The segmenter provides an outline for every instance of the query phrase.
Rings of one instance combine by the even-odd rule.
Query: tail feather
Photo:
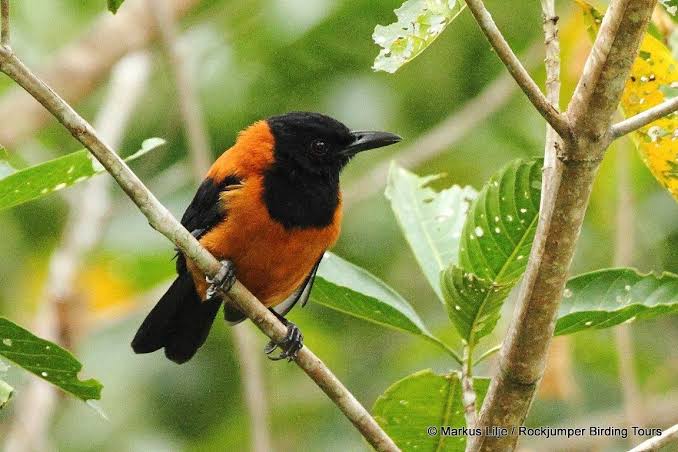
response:
[[[135,353],[151,353],[164,347],[166,356],[171,360],[180,364],[189,360],[204,343],[207,337],[221,303],[221,299],[211,299],[203,302],[197,294],[191,275],[184,273],[178,277],[145,319],[136,334],[132,342],[132,347]]]

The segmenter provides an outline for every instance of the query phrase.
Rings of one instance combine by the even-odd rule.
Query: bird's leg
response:
[[[219,293],[219,291],[228,292],[236,281],[235,267],[232,261],[228,260],[223,260],[220,262],[221,266],[214,278],[206,277],[206,280],[210,285],[207,290],[206,295],[206,299],[210,299]]]
[[[279,343],[277,343],[272,340],[265,346],[264,351],[268,355],[268,358],[275,361],[287,358],[289,362],[295,359],[299,351],[303,346],[303,335],[297,326],[292,322],[286,319],[272,309],[268,309],[287,327],[287,333],[285,338]],[[278,347],[282,350],[280,354],[276,356],[269,356]]]

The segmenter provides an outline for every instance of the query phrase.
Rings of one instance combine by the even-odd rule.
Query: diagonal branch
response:
[[[661,103],[630,118],[628,118],[615,124],[611,128],[610,133],[611,139],[615,139],[637,130],[651,123],[656,120],[661,118],[678,110],[678,97],[674,97]]]
[[[36,99],[79,141],[96,157],[145,216],[151,226],[170,240],[207,276],[214,277],[220,269],[220,264],[172,215],[144,185],[119,156],[102,141],[93,127],[41,80],[30,71],[8,48],[0,46],[0,69]],[[381,451],[395,451],[400,450],[354,396],[336,377],[319,358],[306,347],[302,347],[295,362],[323,390],[375,449]],[[288,329],[237,280],[231,290],[224,295],[233,301],[269,338],[278,343],[284,340]]]
[[[661,448],[665,447],[674,442],[678,442],[678,424],[663,431],[661,435],[650,438],[632,449],[628,452],[647,452],[660,450]]]
[[[194,181],[199,184],[209,169],[211,158],[209,138],[191,70],[185,53],[181,51],[178,45],[176,25],[171,15],[170,6],[165,0],[148,0],[148,5],[154,16],[159,30],[160,39],[169,68],[173,76],[188,145]],[[273,449],[269,431],[268,408],[261,359],[256,350],[254,333],[250,329],[250,324],[230,329],[240,370],[240,374],[250,426],[251,450],[255,452],[266,452]]]
[[[466,3],[486,37],[517,83],[537,110],[561,137],[570,137],[570,127],[566,116],[557,111],[544,95],[514,53],[493,20],[489,12],[484,5],[482,0],[466,0]]]

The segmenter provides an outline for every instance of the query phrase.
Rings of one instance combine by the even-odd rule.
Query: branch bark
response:
[[[110,201],[108,196],[109,180],[102,176],[89,181],[79,191],[68,198],[70,215],[60,244],[50,258],[48,275],[43,291],[42,304],[35,322],[34,330],[36,334],[64,345],[64,334],[73,335],[73,326],[62,321],[70,318],[69,312],[61,316],[63,310],[71,311],[70,303],[75,297],[73,285],[78,272],[86,255],[98,243],[105,226]],[[150,57],[145,54],[135,54],[122,59],[114,68],[107,99],[103,103],[96,121],[103,139],[113,147],[118,147],[134,108],[143,91],[147,81],[150,67]],[[20,396],[21,400],[17,408],[15,419],[7,436],[6,452],[27,452],[35,450],[49,450],[48,429],[53,412],[58,402],[57,391],[46,382],[35,379]]]
[[[625,120],[613,125],[610,132],[611,139],[615,139],[637,130],[651,123],[656,120],[661,118],[678,110],[678,97],[677,97],[667,100],[656,106]]]
[[[502,350],[498,371],[493,379],[480,414],[477,426],[483,430],[489,426],[509,427],[520,426],[524,421],[545,367],[547,351],[553,334],[556,316],[595,177],[607,145],[612,115],[619,103],[622,91],[649,20],[655,0],[614,0],[608,9],[576,90],[568,108],[567,116],[571,122],[571,135],[565,136],[562,149],[557,149],[557,158],[551,175],[545,175],[538,226],[528,265],[519,289],[514,317]],[[471,450],[513,450],[519,437],[510,435],[503,437],[473,437]]]
[[[95,21],[87,33],[60,51],[51,62],[37,71],[46,82],[57,91],[71,104],[77,103],[91,94],[108,75],[113,66],[128,53],[144,49],[157,37],[157,28],[144,0],[128,0],[123,8],[115,15],[104,13]],[[0,141],[9,151],[49,123],[51,116],[35,100],[18,88],[8,91],[0,100]],[[165,0],[175,19],[183,16],[200,3],[200,0]]]
[[[662,432],[662,434],[649,439],[629,451],[630,452],[645,452],[656,451],[674,442],[678,442],[678,424],[677,424]]]
[[[554,108],[525,69],[508,44],[481,0],[466,0],[466,3],[486,37],[510,73],[536,109],[561,137],[568,137],[570,133],[569,123],[566,117]]]
[[[93,154],[147,218],[151,226],[170,240],[207,276],[214,277],[220,268],[220,264],[171,214],[144,185],[119,156],[102,141],[93,127],[75,112],[72,107],[36,76],[6,47],[0,45],[0,69],[34,97],[79,141]],[[375,449],[382,451],[395,451],[399,449],[354,396],[334,375],[320,359],[305,346],[301,349],[295,362],[323,390]],[[282,342],[287,332],[286,327],[237,280],[231,290],[224,295],[233,301],[255,324],[259,329],[276,342]]]

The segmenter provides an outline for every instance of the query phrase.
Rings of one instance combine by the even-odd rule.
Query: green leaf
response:
[[[0,144],[0,180],[1,180],[9,175],[14,173],[16,171],[8,161],[9,156],[6,150]]]
[[[12,396],[14,391],[13,387],[8,384],[4,381],[0,379],[0,410],[4,408],[9,401]]]
[[[461,233],[465,218],[471,202],[478,195],[472,187],[453,186],[438,193],[427,185],[443,176],[440,175],[420,177],[392,163],[390,170],[385,195],[390,200],[393,212],[418,262],[431,286],[442,302],[444,300],[440,286],[440,273],[449,266],[457,263]]]
[[[18,171],[0,180],[0,210],[7,209],[49,194],[85,180],[104,171],[103,167],[85,150],[82,150],[27,168]],[[140,150],[124,160],[131,161],[164,144],[164,140],[157,138],[152,138],[144,141]]]
[[[124,1],[125,0],[108,0],[108,10],[115,14],[118,10]]]
[[[649,318],[661,315],[678,313],[678,275],[667,273],[658,276],[654,274],[642,274],[633,269],[625,268],[606,269],[580,275],[571,279],[565,289],[555,330],[555,335],[563,335],[589,329],[599,329],[611,327],[626,322],[631,322],[639,318]]]
[[[73,395],[83,400],[100,399],[102,384],[93,379],[83,381],[78,379],[77,375],[82,368],[82,364],[68,351],[53,343],[42,339],[5,318],[0,317],[0,354],[17,365]]]
[[[319,268],[311,296],[313,301],[330,308],[368,321],[399,330],[426,337],[433,337],[415,311],[400,295],[380,280],[362,268],[358,267],[331,253],[326,253]]]
[[[460,431],[443,434],[438,430],[433,436],[426,430],[430,427],[448,426],[454,429],[461,429],[466,426],[462,400],[460,376],[456,371],[448,375],[438,375],[429,369],[417,372],[395,383],[378,398],[372,410],[376,420],[403,451],[419,450],[424,451],[464,451],[467,437]],[[487,378],[474,378],[474,386],[477,396],[477,407],[481,406],[491,380]]]
[[[373,65],[373,70],[394,73],[403,65],[412,60],[425,50],[459,14],[465,6],[458,6],[457,0],[407,0],[395,11],[398,21],[387,26],[377,25],[372,36],[374,42],[382,48]]]
[[[508,284],[500,285],[486,280],[480,279],[473,273],[464,272],[461,268],[454,266],[444,272],[442,279],[443,290],[448,303],[448,311],[450,319],[466,342],[473,345],[481,338],[491,333],[499,318],[502,304],[510,292],[512,285]]]
[[[536,230],[540,200],[542,159],[526,161],[514,161],[494,175],[483,188],[469,210],[462,233],[458,266],[451,266],[442,274],[441,282],[450,318],[464,340],[472,346],[482,337],[490,333],[496,325],[503,302],[524,272]]]
[[[674,20],[675,22],[677,14],[678,10],[678,0],[660,0],[660,2],[664,7],[669,14]]]

